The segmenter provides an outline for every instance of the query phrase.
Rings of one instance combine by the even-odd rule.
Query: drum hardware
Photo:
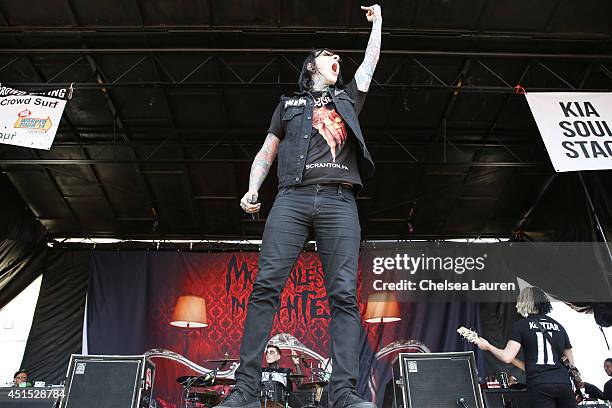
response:
[[[222,393],[212,388],[214,385],[232,385],[236,382],[234,379],[217,377],[217,373],[229,362],[238,360],[229,358],[226,355],[224,359],[206,360],[208,362],[217,362],[219,363],[211,373],[201,376],[182,376],[177,378],[177,382],[183,386],[183,400],[187,406],[194,408],[199,407],[212,407],[219,404],[222,398]],[[194,387],[204,387],[203,391],[190,391]]]
[[[282,371],[271,370],[262,371],[262,379],[260,385],[260,399],[262,408],[287,408],[289,395],[290,391],[288,387],[290,378],[288,374]]]
[[[241,360],[238,358],[232,358],[226,357],[228,358],[218,359],[213,359],[203,360],[206,362],[216,363],[220,363],[237,362]]]
[[[194,392],[189,392],[185,398],[185,402],[192,403],[192,405],[197,404],[203,405],[205,407],[212,407],[216,405],[221,402],[221,397],[219,393],[213,390],[206,390],[202,391]]]
[[[321,400],[323,392],[323,387],[329,383],[325,379],[325,368],[315,367],[313,363],[317,359],[309,359],[310,361],[309,367],[310,371],[310,375],[307,380],[298,386],[298,390],[310,391],[310,396],[306,405],[301,408],[316,408]]]
[[[329,383],[326,381],[310,381],[312,382],[307,382],[302,384],[297,388],[300,389],[304,389],[304,390],[316,388],[323,387]]]
[[[187,384],[191,387],[208,387],[214,385],[235,385],[236,380],[231,378],[217,377],[214,378],[214,384],[212,375],[207,375],[203,376],[182,376],[177,378],[176,382],[184,386]],[[193,381],[190,385],[189,381]]]

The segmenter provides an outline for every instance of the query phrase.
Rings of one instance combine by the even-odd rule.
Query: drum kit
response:
[[[205,408],[212,407],[219,404],[232,385],[235,384],[235,380],[230,378],[218,377],[217,373],[222,369],[230,362],[236,362],[240,360],[233,358],[226,357],[221,359],[204,360],[205,362],[218,364],[212,372],[201,376],[182,376],[177,378],[176,381],[183,386],[183,401],[185,404],[185,408]]]
[[[314,367],[313,361],[317,360],[307,356],[299,355],[291,357],[298,357],[303,362],[309,361],[310,374],[308,377],[302,374],[288,374],[288,370],[281,370],[267,369],[262,372],[262,378],[260,384],[260,392],[261,408],[315,408],[319,406],[327,406],[324,402],[324,388],[327,384],[325,368]],[[211,363],[218,363],[217,367],[210,373],[202,376],[182,376],[175,379],[183,388],[183,400],[186,408],[208,408],[219,404],[235,383],[234,379],[218,377],[216,373],[229,362],[236,362],[240,359],[226,358],[205,361]],[[297,391],[292,390],[293,384],[297,384]]]

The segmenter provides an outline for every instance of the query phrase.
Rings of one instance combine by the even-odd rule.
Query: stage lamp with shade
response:
[[[189,333],[191,329],[196,328],[208,327],[206,304],[205,299],[198,296],[188,295],[184,295],[178,297],[170,323],[172,326],[181,327],[187,329],[185,336],[183,355],[187,357],[189,346]]]
[[[401,315],[399,305],[396,294],[393,292],[375,292],[368,296],[366,311],[365,316],[365,321],[369,323],[384,323],[393,322],[401,320]]]
[[[375,292],[368,296],[367,304],[364,319],[366,323],[375,323],[372,327],[371,338],[374,338],[374,348],[377,350],[381,345],[383,334],[382,324],[399,321],[401,320],[401,315],[399,305],[396,294],[392,292]]]

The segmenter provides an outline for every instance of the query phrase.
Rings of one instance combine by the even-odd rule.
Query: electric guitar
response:
[[[571,366],[568,362],[562,359],[561,362],[568,372],[571,379],[575,387],[575,394],[577,403],[582,402],[585,398],[580,389],[581,381],[579,374],[579,370],[575,367]],[[462,326],[456,330],[458,333],[469,342],[476,343],[480,338],[477,332],[466,328]],[[525,366],[524,362],[520,360],[515,358],[510,363],[524,372],[525,372]]]
[[[478,334],[474,331],[469,329],[462,326],[457,331],[460,335],[468,341],[475,344],[480,338]],[[516,358],[511,361],[512,366],[513,365],[525,373],[525,366],[524,362]]]

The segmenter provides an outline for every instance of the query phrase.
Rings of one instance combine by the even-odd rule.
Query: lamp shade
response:
[[[196,296],[186,295],[184,296],[179,296],[176,303],[170,324],[177,327],[196,328],[208,326],[207,319],[206,302],[203,298]]]
[[[401,316],[399,306],[396,295],[392,292],[377,292],[369,295],[368,298],[365,316],[365,321],[369,323],[384,323],[397,321],[401,320]]]

